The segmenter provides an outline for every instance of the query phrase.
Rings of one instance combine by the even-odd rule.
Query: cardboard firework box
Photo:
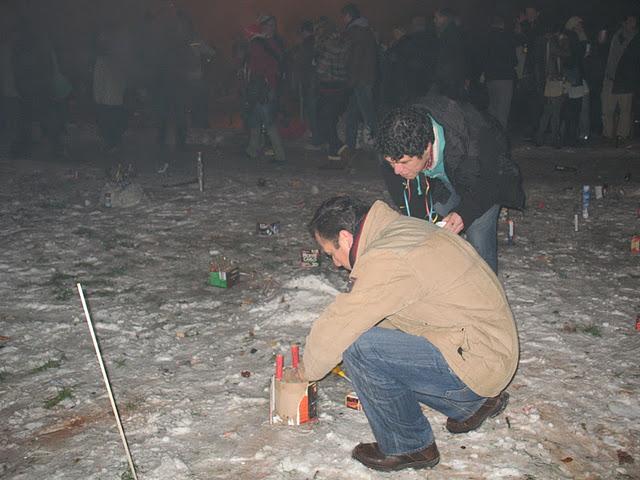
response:
[[[319,267],[320,263],[320,259],[321,257],[319,249],[303,249],[300,253],[300,266],[303,268],[314,268]]]
[[[210,265],[210,269],[208,281],[209,285],[221,288],[228,288],[236,284],[239,278],[239,269],[235,267],[224,257],[218,257],[213,259]]]
[[[294,426],[317,421],[318,417],[317,401],[318,387],[316,382],[304,382],[288,380],[283,367],[284,360],[282,355],[276,355],[276,374],[272,376],[270,388],[270,404],[269,409],[270,425],[278,424]],[[298,367],[298,348],[292,346],[293,370]]]

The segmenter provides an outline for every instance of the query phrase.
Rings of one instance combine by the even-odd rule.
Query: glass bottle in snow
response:
[[[203,164],[202,157],[202,152],[197,152],[197,175],[199,190],[201,192],[203,192],[204,182]]]

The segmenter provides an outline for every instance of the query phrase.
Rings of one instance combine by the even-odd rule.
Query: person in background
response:
[[[564,70],[565,77],[568,84],[567,98],[564,103],[563,116],[565,121],[564,138],[563,143],[569,146],[577,146],[580,139],[580,120],[584,103],[584,98],[588,98],[589,89],[585,79],[584,62],[587,52],[587,39],[582,18],[573,15],[565,24],[565,34],[568,40],[569,50],[569,55],[566,59]],[[588,111],[588,102],[586,107]]]
[[[622,27],[612,36],[606,68],[602,94],[603,126],[603,136],[609,140],[614,140],[618,143],[627,141],[631,135],[633,97],[640,83],[640,36],[638,32],[637,17],[633,15],[627,15],[622,23]],[[616,108],[620,112],[616,120]]]
[[[322,148],[322,144],[318,137],[318,103],[317,80],[315,72],[316,52],[316,44],[314,32],[314,23],[310,20],[304,20],[300,26],[299,31],[301,41],[295,49],[295,57],[292,62],[295,73],[296,81],[298,88],[299,97],[302,103],[304,118],[307,124],[307,129],[311,136],[310,143],[304,146],[308,150],[318,150]]]
[[[512,32],[506,32],[504,18],[495,15],[491,25],[484,57],[483,76],[487,86],[489,100],[488,113],[495,117],[506,131],[507,128],[513,92],[515,73],[515,67],[517,63],[516,52],[516,39]]]
[[[511,159],[505,134],[496,119],[479,111],[468,102],[457,102],[443,96],[429,95],[414,103],[391,110],[382,120],[377,146],[379,154],[384,158],[383,175],[391,197],[402,212],[410,216],[434,222],[442,217],[443,228],[457,234],[465,232],[467,239],[493,271],[497,271],[497,223],[501,204],[510,208],[524,208],[524,196],[519,168]]]
[[[64,148],[62,141],[64,126],[57,102],[59,95],[56,91],[56,76],[58,72],[56,56],[53,46],[44,28],[43,20],[29,15],[33,12],[24,12],[19,21],[19,26],[11,49],[11,65],[14,76],[14,84],[19,96],[19,113],[16,136],[10,148],[10,154],[14,157],[25,157],[31,155],[33,144],[33,122],[38,121],[44,135],[48,138],[52,156],[57,157],[64,156]]]
[[[568,39],[561,25],[556,25],[543,37],[544,63],[544,71],[545,79],[544,96],[545,102],[543,112],[540,119],[536,136],[536,145],[540,146],[544,144],[545,134],[549,125],[551,126],[551,136],[553,145],[560,149],[561,144],[560,127],[562,109],[566,96],[566,87],[564,65],[570,54],[570,48]]]
[[[437,38],[433,30],[427,28],[427,21],[425,16],[417,16],[412,18],[410,27],[407,37],[409,38],[411,47],[406,64],[407,73],[409,77],[407,80],[408,98],[411,101],[427,94],[432,86],[437,56]]]
[[[348,98],[347,73],[347,47],[336,27],[328,18],[324,17],[319,19],[315,27],[316,45],[316,60],[315,71],[318,84],[318,128],[319,142],[328,144],[328,153],[327,162],[320,168],[329,169],[340,169],[346,166],[338,152],[342,146],[337,131],[337,125],[340,117],[345,110]]]
[[[262,137],[261,130],[264,128],[273,148],[274,155],[273,162],[280,164],[286,163],[285,151],[276,124],[276,119],[278,108],[278,98],[284,73],[285,50],[282,43],[276,36],[276,19],[270,15],[264,15],[259,18],[259,23],[251,25],[245,30],[249,40],[249,47],[247,63],[247,73],[248,79],[246,91],[246,99],[248,112],[249,142],[246,152],[249,157],[257,158],[262,147]]]
[[[523,48],[524,58],[522,77],[518,87],[518,103],[522,106],[521,110],[526,137],[534,138],[545,101],[544,90],[546,81],[544,70],[545,57],[544,46],[545,42],[544,37],[545,30],[541,12],[535,3],[527,3],[523,13],[519,16],[518,29],[520,31],[519,38]]]
[[[96,121],[104,143],[105,152],[114,153],[121,148],[123,135],[126,130],[128,121],[127,114],[124,104],[124,95],[128,84],[132,60],[129,55],[130,40],[126,32],[114,24],[106,26],[98,36],[96,44],[96,58],[93,71],[93,94],[96,105]]]
[[[199,35],[194,26],[192,20],[184,10],[178,10],[178,18],[186,34],[188,40],[187,61],[187,71],[189,98],[189,105],[191,112],[191,125],[196,128],[207,129],[209,126],[209,87],[206,77],[207,66],[209,66],[216,56],[216,50],[208,45],[204,39]]]
[[[351,90],[347,108],[345,144],[337,154],[341,154],[346,148],[350,152],[354,152],[356,147],[359,122],[362,118],[370,136],[375,138],[377,130],[377,123],[373,97],[374,87],[377,79],[378,63],[378,50],[375,37],[367,19],[361,15],[360,10],[357,5],[351,3],[344,6],[341,11],[342,18],[345,28],[343,35],[348,48],[347,61],[348,84]]]
[[[164,5],[161,9],[148,15],[149,26],[147,32],[147,41],[149,46],[143,53],[149,72],[147,78],[152,99],[157,127],[156,143],[164,147],[169,142],[169,131],[173,124],[175,135],[175,149],[185,151],[188,126],[187,117],[187,110],[189,97],[188,60],[190,58],[189,35],[185,24],[179,16],[172,5]],[[166,170],[169,163],[165,163],[161,170]]]
[[[393,41],[384,52],[382,60],[381,74],[382,80],[382,104],[391,107],[405,103],[409,98],[408,82],[411,77],[408,70],[409,58],[412,49],[411,40],[407,35],[405,30],[402,27],[398,26],[392,29]]]
[[[437,93],[455,100],[461,100],[467,97],[468,61],[465,49],[465,42],[459,26],[454,20],[454,13],[448,8],[444,8],[437,11],[434,15],[434,23],[438,40],[438,48],[434,84]]]
[[[606,29],[601,29],[597,34],[589,55],[585,58],[585,73],[590,92],[589,96],[590,108],[590,130],[588,134],[590,136],[594,135],[601,136],[603,128],[602,115],[602,90],[609,49],[609,44],[610,38]]]

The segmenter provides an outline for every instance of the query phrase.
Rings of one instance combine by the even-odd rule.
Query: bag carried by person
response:
[[[547,76],[544,89],[544,97],[559,97],[563,95],[567,92],[567,86],[565,80],[562,78],[558,78],[547,73]],[[545,67],[549,69],[550,55],[550,39],[546,45],[546,56]],[[562,71],[560,57],[555,57],[556,67],[559,76],[561,71]]]
[[[565,83],[563,80],[550,80],[548,79],[545,84],[544,91],[544,97],[560,97],[566,92]]]

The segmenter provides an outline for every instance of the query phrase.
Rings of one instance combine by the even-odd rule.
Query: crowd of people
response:
[[[246,154],[253,158],[269,152],[277,163],[287,162],[281,132],[298,106],[309,136],[308,149],[326,151],[328,168],[340,168],[360,144],[373,144],[383,112],[434,92],[488,111],[508,131],[516,130],[537,145],[577,146],[597,137],[620,146],[633,136],[634,115],[638,110],[637,90],[640,83],[640,39],[636,15],[631,11],[619,18],[617,24],[598,24],[599,19],[586,20],[578,16],[561,18],[527,5],[518,16],[494,15],[485,30],[465,25],[458,14],[449,8],[438,9],[432,16],[416,16],[406,25],[396,25],[388,38],[379,32],[355,3],[346,4],[339,12],[299,22],[299,39],[289,47],[279,33],[276,17],[264,13],[244,29],[242,41],[235,43],[232,56],[237,63],[243,122],[248,135]],[[204,75],[216,52],[196,30],[188,14],[172,4],[146,13],[135,25],[104,22],[95,32],[89,61],[92,77],[87,83],[94,102],[96,123],[107,151],[118,151],[132,111],[126,104],[146,102],[152,112],[158,143],[168,142],[168,124],[174,127],[176,148],[185,148],[188,127],[209,127],[210,80]],[[46,19],[25,13],[3,37],[0,53],[3,94],[3,126],[13,114],[15,134],[10,153],[17,158],[31,153],[33,123],[38,120],[55,156],[64,154],[63,137],[68,98],[80,87],[70,80],[47,33]],[[16,102],[15,112],[6,106]]]
[[[209,87],[206,74],[208,66],[216,56],[216,51],[199,35],[186,11],[162,4],[157,8],[148,10],[143,16],[126,22],[101,21],[86,47],[88,59],[74,60],[90,73],[82,76],[81,81],[72,82],[58,59],[60,47],[53,40],[50,26],[43,14],[25,8],[16,15],[16,19],[0,46],[0,73],[2,77],[2,127],[16,131],[10,149],[11,157],[22,158],[30,155],[34,145],[34,123],[39,124],[42,137],[47,139],[54,157],[66,156],[64,137],[71,99],[76,103],[85,96],[91,100],[95,123],[106,153],[118,154],[133,111],[141,104],[150,111],[153,125],[157,130],[156,140],[160,144],[173,143],[177,149],[185,149],[188,127],[209,128]]]
[[[277,33],[276,20],[273,16],[263,16],[245,30],[248,46],[242,61],[245,82],[253,86],[258,78],[267,78],[269,114],[264,120],[278,162],[286,161],[277,130],[269,129],[283,109],[283,91],[299,95],[310,137],[308,149],[326,149],[328,168],[342,168],[345,157],[357,147],[359,127],[365,144],[376,137],[378,120],[384,111],[412,101],[431,92],[459,101],[471,103],[495,117],[505,130],[511,130],[512,121],[535,145],[577,146],[596,138],[619,145],[629,141],[632,136],[634,96],[640,84],[640,41],[636,16],[629,11],[613,29],[603,24],[588,32],[583,18],[575,15],[565,19],[546,18],[538,8],[529,5],[516,18],[494,15],[488,30],[479,35],[472,35],[453,10],[446,8],[435,11],[432,23],[424,16],[413,17],[408,27],[397,26],[392,33],[392,40],[385,44],[356,4],[346,4],[340,12],[341,25],[337,25],[326,16],[302,22],[299,29],[300,42],[289,50]],[[253,119],[259,107],[248,101],[247,110]],[[255,157],[257,141],[251,140],[248,153]],[[337,131],[342,116],[344,120],[340,138]],[[253,140],[258,129],[254,122],[251,131]],[[271,48],[260,48],[267,42]]]

